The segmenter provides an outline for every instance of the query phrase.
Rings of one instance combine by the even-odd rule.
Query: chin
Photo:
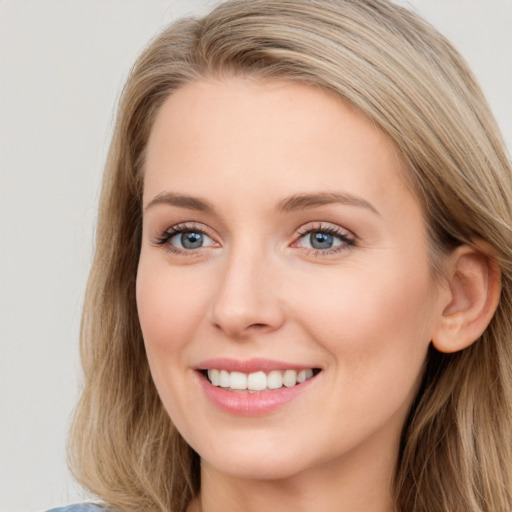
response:
[[[249,480],[279,480],[288,479],[300,473],[303,468],[301,464],[297,464],[297,460],[292,461],[282,458],[275,458],[270,461],[261,455],[245,460],[225,458],[218,460],[205,461],[208,465],[212,467],[217,471],[240,479]]]
[[[219,472],[242,479],[267,480],[277,480],[290,478],[314,465],[314,461],[310,460],[301,442],[297,445],[293,443],[277,442],[269,438],[258,440],[257,436],[252,442],[246,439],[231,440],[229,444],[219,439],[215,441],[208,447],[198,446],[196,451],[200,456],[202,461]]]

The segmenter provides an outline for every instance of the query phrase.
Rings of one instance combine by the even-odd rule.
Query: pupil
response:
[[[310,242],[312,247],[316,249],[327,249],[332,247],[333,241],[333,235],[323,232],[314,232],[316,233],[311,233],[310,238]]]
[[[183,247],[187,249],[193,249],[201,247],[203,240],[203,236],[201,233],[193,232],[189,232],[181,234],[181,242]]]

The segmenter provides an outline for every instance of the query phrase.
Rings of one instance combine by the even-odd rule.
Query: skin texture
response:
[[[226,78],[191,83],[170,96],[159,112],[150,137],[145,167],[143,237],[137,281],[137,299],[139,315],[152,375],[164,405],[181,434],[202,458],[202,491],[189,510],[220,511],[304,510],[382,512],[393,510],[389,490],[401,428],[419,383],[429,342],[442,327],[443,312],[450,302],[449,288],[430,276],[425,228],[420,205],[402,178],[401,162],[391,142],[365,118],[331,94],[302,84],[241,78]],[[210,402],[199,383],[197,368],[201,361],[219,357],[241,360],[267,358],[322,370],[297,398],[272,413],[250,417],[224,412]],[[292,195],[336,192],[358,198],[345,205],[338,202],[277,212],[276,207]],[[158,244],[171,227],[185,223],[186,231],[207,233],[202,248],[173,252],[180,235]],[[312,250],[306,231],[334,229],[351,238],[352,244],[335,237],[336,250]],[[154,199],[170,192],[202,199],[210,204],[214,211],[201,211],[186,205],[159,203]]]

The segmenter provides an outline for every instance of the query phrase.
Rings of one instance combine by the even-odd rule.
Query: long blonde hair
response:
[[[375,123],[393,142],[407,164],[406,176],[423,207],[429,233],[433,274],[438,273],[439,255],[461,244],[482,240],[491,246],[502,271],[502,294],[497,311],[484,335],[466,350],[453,354],[441,354],[431,347],[423,381],[403,430],[393,489],[397,512],[509,512],[512,508],[512,172],[510,160],[488,105],[465,62],[443,36],[416,15],[385,0],[236,0],[223,3],[203,19],[186,19],[172,24],[150,44],[136,63],[124,89],[106,167],[100,205],[95,256],[88,285],[83,316],[81,346],[85,383],[71,432],[69,460],[77,480],[112,507],[124,511],[182,512],[200,487],[199,458],[181,438],[161,404],[149,372],[135,302],[135,284],[141,236],[141,202],[145,148],[156,112],[170,93],[201,77],[241,74],[296,81],[335,92]]]

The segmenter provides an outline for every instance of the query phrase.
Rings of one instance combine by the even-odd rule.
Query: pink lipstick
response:
[[[215,406],[228,413],[247,416],[253,416],[267,414],[276,410],[299,397],[311,387],[321,369],[314,367],[310,367],[300,364],[264,359],[236,360],[232,359],[213,359],[204,361],[195,368],[201,386],[207,397]]]

